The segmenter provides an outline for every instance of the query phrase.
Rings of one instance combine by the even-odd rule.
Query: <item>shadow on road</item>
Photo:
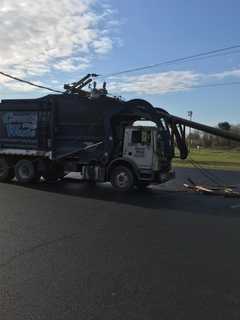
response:
[[[81,182],[80,180],[66,177],[64,180],[53,183],[47,183],[43,181],[37,184],[24,186],[20,186],[23,188],[30,188],[30,189],[59,194],[73,196],[86,199],[99,200],[107,202],[112,202],[134,206],[143,208],[159,210],[164,209],[175,210],[185,212],[189,212],[193,214],[203,214],[230,217],[240,217],[240,209],[234,210],[231,208],[237,205],[240,201],[236,199],[227,199],[222,197],[212,196],[207,196],[190,192],[186,192],[183,190],[172,189],[152,187],[143,191],[134,190],[130,192],[122,194],[115,191],[110,184],[92,184]],[[17,186],[20,185],[15,182],[11,183]]]

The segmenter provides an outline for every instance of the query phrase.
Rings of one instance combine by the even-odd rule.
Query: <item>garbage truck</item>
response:
[[[110,182],[116,190],[125,192],[135,187],[142,189],[151,184],[160,184],[176,177],[172,165],[176,147],[179,149],[180,157],[185,160],[188,155],[188,147],[186,141],[186,126],[240,142],[240,136],[215,128],[170,115],[166,110],[152,106],[148,101],[137,99],[128,101],[108,96],[105,83],[102,89],[97,89],[95,83],[93,89],[87,92],[82,88],[90,82],[89,75],[75,84],[65,86],[66,91],[62,94],[52,94],[35,99],[2,100],[0,104],[0,182],[8,182],[15,178],[20,184],[34,183],[39,182],[42,177],[47,181],[56,181],[63,178],[67,174],[73,172],[78,173],[82,180],[93,182]]]

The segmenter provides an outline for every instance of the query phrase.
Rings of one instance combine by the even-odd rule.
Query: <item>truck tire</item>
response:
[[[15,166],[15,175],[18,182],[23,183],[29,183],[33,182],[37,180],[37,174],[36,169],[33,162],[30,160],[19,160]]]
[[[0,159],[0,182],[6,182],[11,181],[14,177],[14,170],[10,165],[6,158],[2,157]]]
[[[121,166],[118,166],[113,169],[110,176],[110,180],[113,187],[118,191],[122,192],[126,192],[130,190],[134,187],[134,175],[132,171],[132,170],[125,166]]]

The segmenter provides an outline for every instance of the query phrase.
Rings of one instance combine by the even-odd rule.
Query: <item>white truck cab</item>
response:
[[[113,174],[111,181],[114,187],[119,190],[125,191],[129,188],[130,184],[134,184],[139,187],[145,187],[150,184],[155,183],[163,183],[175,177],[174,173],[171,169],[171,165],[166,171],[166,167],[163,168],[164,163],[168,163],[164,150],[164,144],[162,139],[161,128],[158,128],[155,123],[148,121],[138,121],[132,125],[125,128],[123,143],[122,160],[129,164],[128,168],[122,163]],[[133,176],[130,176],[130,170]]]
[[[158,170],[157,163],[158,156],[157,153],[157,135],[158,129],[153,127],[148,127],[132,126],[125,129],[124,143],[123,150],[123,157],[131,159],[135,163],[139,169],[148,170]]]

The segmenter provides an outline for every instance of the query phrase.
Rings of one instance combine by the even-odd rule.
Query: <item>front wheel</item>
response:
[[[124,192],[128,191],[132,189],[134,185],[134,175],[132,171],[132,170],[125,166],[118,166],[112,170],[110,180],[112,185],[117,191]]]

